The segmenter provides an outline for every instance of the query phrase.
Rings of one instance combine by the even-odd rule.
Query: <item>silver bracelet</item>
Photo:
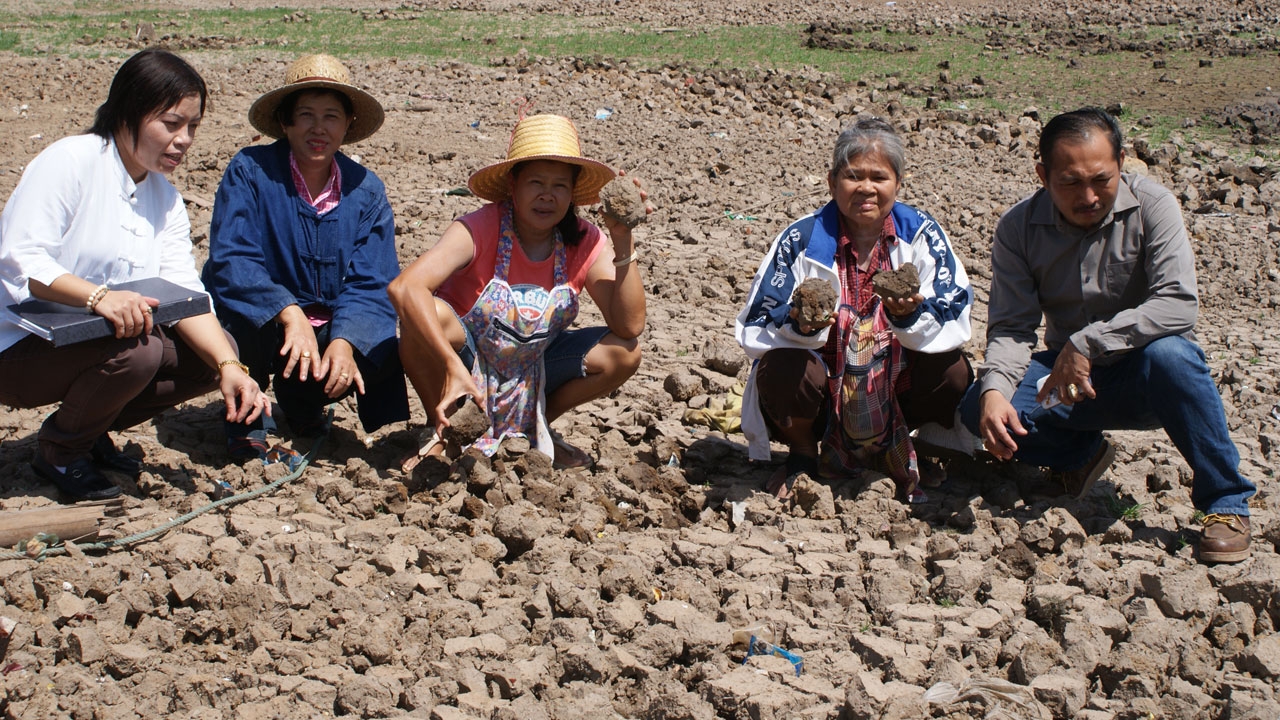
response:
[[[635,261],[638,257],[638,249],[633,249],[632,253],[624,258],[614,260],[612,264],[616,267],[622,267]]]

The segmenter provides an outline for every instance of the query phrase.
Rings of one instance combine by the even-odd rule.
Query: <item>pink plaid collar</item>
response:
[[[289,158],[291,171],[296,189],[300,197],[305,199],[322,215],[336,208],[340,202],[341,174],[336,158],[332,159],[330,178],[319,194],[313,197],[310,192],[297,164],[294,154],[290,152]]]

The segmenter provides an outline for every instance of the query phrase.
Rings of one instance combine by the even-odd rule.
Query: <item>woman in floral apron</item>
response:
[[[769,460],[771,438],[789,445],[787,464],[772,477],[766,489],[785,498],[798,474],[818,475],[821,456],[823,473],[837,475],[872,467],[894,478],[903,499],[919,500],[922,471],[910,431],[931,422],[945,429],[955,426],[956,407],[973,375],[960,347],[970,338],[971,291],[964,270],[939,224],[927,214],[897,200],[904,164],[902,143],[890,125],[878,119],[863,119],[843,131],[837,139],[828,179],[832,200],[821,209],[791,224],[779,234],[756,273],[746,306],[736,320],[736,338],[755,362],[744,395],[742,424],[752,460]],[[802,325],[790,304],[793,290],[810,277],[831,283],[839,301],[828,322],[817,326]],[[907,263],[915,265],[922,285],[917,293],[904,299],[883,298],[872,291],[872,277],[879,271],[896,269]]]
[[[490,455],[507,436],[524,436],[559,467],[589,467],[592,458],[552,433],[549,423],[571,408],[611,392],[633,375],[641,360],[637,337],[645,326],[645,298],[631,229],[606,214],[607,241],[599,228],[577,216],[576,207],[597,202],[599,190],[616,175],[608,166],[582,156],[576,128],[566,117],[535,114],[516,123],[505,160],[477,171],[468,182],[472,192],[491,203],[452,222],[438,243],[403,271],[388,290],[401,322],[400,351],[407,376],[419,394],[437,432],[448,424],[448,416],[469,395],[485,410],[493,427],[475,446]],[[604,326],[570,330],[579,308],[579,295],[585,288],[606,321]]]

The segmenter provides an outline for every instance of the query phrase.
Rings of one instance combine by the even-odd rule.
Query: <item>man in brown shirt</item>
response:
[[[1222,403],[1192,331],[1198,312],[1194,258],[1177,199],[1161,184],[1141,176],[1122,173],[1123,147],[1119,124],[1103,110],[1087,108],[1052,118],[1042,132],[1036,169],[1043,187],[1010,209],[1000,220],[994,236],[986,359],[962,405],[962,419],[995,457],[1046,466],[1068,493],[1082,498],[1113,461],[1115,452],[1102,430],[1164,428],[1193,471],[1192,503],[1205,514],[1200,556],[1205,562],[1236,562],[1248,556],[1250,537],[1248,501],[1257,488],[1238,472],[1239,454],[1228,433]],[[1047,350],[1033,352],[1043,315]]]

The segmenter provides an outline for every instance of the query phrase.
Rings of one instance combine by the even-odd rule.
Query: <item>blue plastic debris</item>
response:
[[[749,640],[747,658],[756,655],[771,655],[783,658],[793,665],[797,678],[801,675],[804,660],[798,655],[790,651],[786,650],[753,635]],[[743,665],[748,661],[744,658]]]

